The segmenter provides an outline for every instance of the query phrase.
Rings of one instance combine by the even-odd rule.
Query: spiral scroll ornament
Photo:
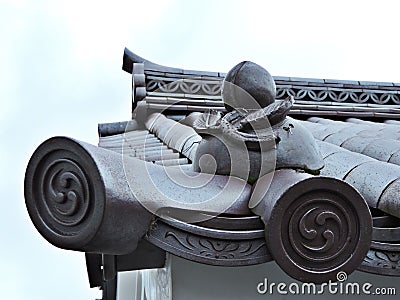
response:
[[[42,175],[41,182],[42,187],[40,193],[43,200],[43,208],[47,210],[53,221],[65,227],[75,226],[83,221],[87,214],[89,206],[89,187],[88,180],[80,167],[73,161],[69,159],[58,159],[51,163],[44,171]]]
[[[315,264],[320,271],[329,270],[333,265],[340,266],[342,262],[342,256],[349,257],[352,253],[352,247],[348,244],[353,240],[357,240],[359,231],[357,219],[352,217],[352,208],[343,201],[334,201],[330,199],[324,199],[322,193],[320,198],[314,198],[308,199],[306,195],[294,203],[289,209],[294,211],[286,226],[284,233],[287,237],[286,242],[292,258],[296,258],[296,262],[303,267],[307,267],[310,263]]]
[[[349,274],[361,263],[367,252],[371,241],[371,217],[367,206],[362,198],[349,186],[345,185],[344,191],[348,189],[349,193],[342,192],[337,188],[317,189],[305,192],[296,197],[289,196],[277,205],[268,224],[267,233],[268,244],[275,260],[290,276],[303,281],[321,283],[329,280],[336,281],[336,275],[340,270]],[[318,187],[316,183],[314,188]]]
[[[27,208],[33,222],[40,233],[49,241],[55,245],[63,248],[78,249],[82,250],[97,231],[102,219],[104,202],[104,192],[102,188],[101,179],[96,166],[88,153],[73,140],[58,138],[52,138],[45,142],[35,151],[28,166],[25,178],[25,196]]]

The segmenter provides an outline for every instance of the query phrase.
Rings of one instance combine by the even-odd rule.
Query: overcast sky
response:
[[[141,56],[160,64],[183,68],[225,72],[242,60],[251,60],[265,67],[273,75],[342,79],[400,82],[399,37],[399,20],[400,2],[396,1],[221,1],[80,1],[0,0],[0,176],[1,206],[0,275],[1,299],[41,300],[46,299],[94,299],[98,292],[89,289],[83,254],[58,249],[46,242],[34,228],[26,212],[23,195],[23,181],[25,169],[31,154],[42,141],[56,135],[66,135],[92,143],[97,143],[97,123],[128,120],[130,116],[130,76],[121,70],[123,50],[125,46]]]

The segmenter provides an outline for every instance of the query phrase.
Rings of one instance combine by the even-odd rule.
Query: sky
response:
[[[43,141],[53,136],[62,135],[97,144],[97,123],[129,120],[130,116],[131,77],[121,70],[124,47],[151,61],[164,65],[189,69],[225,72],[242,60],[251,60],[263,66],[273,75],[282,76],[400,82],[399,35],[399,18],[400,2],[395,1],[202,1],[86,1],[0,0],[0,214],[1,245],[0,250],[0,283],[2,299],[34,300],[59,299],[94,299],[101,296],[98,291],[89,289],[83,253],[61,250],[51,245],[40,236],[29,219],[24,203],[23,182],[26,165],[35,148]]]

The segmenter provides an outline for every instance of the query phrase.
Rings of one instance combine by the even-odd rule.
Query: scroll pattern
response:
[[[311,87],[277,84],[277,88],[276,99],[284,99],[292,95],[296,100],[325,102],[338,102],[366,104],[389,104],[393,105],[400,104],[400,91],[383,89],[379,90],[373,90],[363,89],[360,85],[360,89],[352,88],[333,88],[321,86]],[[211,96],[217,96],[221,95],[222,80],[181,79],[178,80],[170,78],[156,79],[153,76],[151,80],[146,80],[146,88],[147,92],[173,93],[180,94],[187,94]]]

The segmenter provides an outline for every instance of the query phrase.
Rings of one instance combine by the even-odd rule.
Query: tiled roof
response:
[[[277,99],[283,99],[290,95],[295,97],[295,103],[290,113],[293,116],[301,116],[303,125],[312,132],[323,152],[329,149],[329,154],[325,156],[327,166],[322,170],[323,174],[350,180],[354,177],[353,185],[359,185],[359,189],[363,189],[366,176],[350,176],[352,172],[363,170],[369,165],[361,166],[367,162],[373,163],[378,176],[384,181],[373,180],[373,196],[364,194],[372,207],[385,204],[380,200],[385,198],[384,191],[389,193],[395,187],[400,176],[400,128],[398,119],[400,115],[400,83],[305,78],[274,76],[277,89]],[[201,112],[209,109],[225,111],[221,97],[221,87],[225,73],[193,71],[166,67],[150,62],[125,49],[123,70],[132,72],[134,85],[133,93],[134,105],[147,112],[161,112],[171,119],[180,120],[192,112]],[[139,83],[141,93],[135,94],[135,76],[141,79]],[[340,171],[337,165],[339,161],[348,163]],[[360,117],[377,120],[373,122],[355,118]],[[343,161],[337,160],[339,156],[347,157]],[[375,177],[364,171],[368,176]],[[397,211],[393,213],[400,217]],[[388,212],[389,208],[383,209]]]
[[[288,96],[294,96],[295,103],[290,115],[315,116],[350,117],[364,117],[384,119],[397,119],[400,115],[400,83],[344,80],[321,79],[274,76],[277,90],[277,99],[284,99]],[[224,110],[221,97],[221,86],[225,73],[194,71],[167,67],[155,64],[136,55],[125,49],[123,69],[128,72],[133,73],[133,108],[139,105],[155,111],[161,111],[177,119],[194,111],[204,111],[210,108],[217,110]]]
[[[400,83],[306,78],[275,76],[278,100],[291,95],[296,99],[290,114],[301,119],[301,124],[311,131],[324,158],[325,166],[322,170],[321,175],[338,178],[354,186],[363,196],[371,207],[379,210],[373,210],[374,220],[382,218],[381,211],[400,218],[400,210],[397,203],[400,186],[400,120],[400,87]],[[133,108],[139,107],[134,117],[139,117],[143,113],[161,112],[170,119],[181,120],[193,112],[203,112],[209,109],[225,111],[221,97],[221,87],[225,73],[193,71],[166,67],[155,64],[136,55],[125,49],[123,70],[133,74]],[[395,252],[384,252],[380,244],[384,239],[378,233],[379,227],[373,229],[374,242],[366,259],[360,268],[369,272],[381,272],[373,266],[379,263],[377,257],[387,257]],[[400,260],[395,268],[400,268]],[[393,275],[400,273],[387,271]]]
[[[225,73],[187,70],[162,66],[144,59],[125,49],[123,69],[132,74],[132,120],[99,125],[99,147],[64,137],[51,138],[38,147],[28,165],[25,182],[26,204],[31,217],[41,234],[52,243],[62,248],[87,252],[87,262],[90,284],[104,287],[105,300],[115,299],[116,272],[133,269],[161,267],[165,259],[165,251],[190,260],[211,265],[234,266],[258,264],[274,259],[285,272],[296,279],[319,282],[336,277],[336,262],[351,273],[356,268],[371,273],[400,276],[400,203],[398,199],[400,188],[400,83],[281,77],[275,77],[278,101],[293,95],[295,101],[287,129],[281,122],[276,124],[278,132],[295,136],[300,130],[314,148],[302,148],[301,142],[286,148],[291,153],[297,148],[321,153],[325,165],[319,176],[305,165],[273,171],[273,177],[266,174],[255,183],[224,174],[213,175],[193,171],[197,148],[207,137],[201,137],[194,129],[193,123],[205,110],[225,111],[221,97],[222,84]],[[212,207],[190,210],[184,205],[196,203],[197,197],[209,192],[208,187],[219,193],[230,182],[239,195],[222,214]],[[153,172],[155,184],[170,195],[178,194],[183,202],[176,206],[153,201],[157,194],[142,182],[144,168]],[[207,186],[199,186],[195,195],[168,177],[178,169],[183,171],[183,175],[211,178]],[[163,211],[159,215],[143,205],[135,192]],[[206,218],[189,223],[175,217],[174,213]],[[128,179],[128,172],[136,180],[134,193]],[[316,240],[317,230],[308,228],[310,224],[324,230]],[[297,159],[315,159],[311,152]],[[220,199],[224,201],[233,197],[229,194]],[[275,136],[278,146],[284,140]],[[318,272],[321,266],[330,272]],[[287,211],[292,211],[291,217],[287,218]],[[224,149],[216,147],[216,154]],[[283,227],[288,230],[270,230]]]

